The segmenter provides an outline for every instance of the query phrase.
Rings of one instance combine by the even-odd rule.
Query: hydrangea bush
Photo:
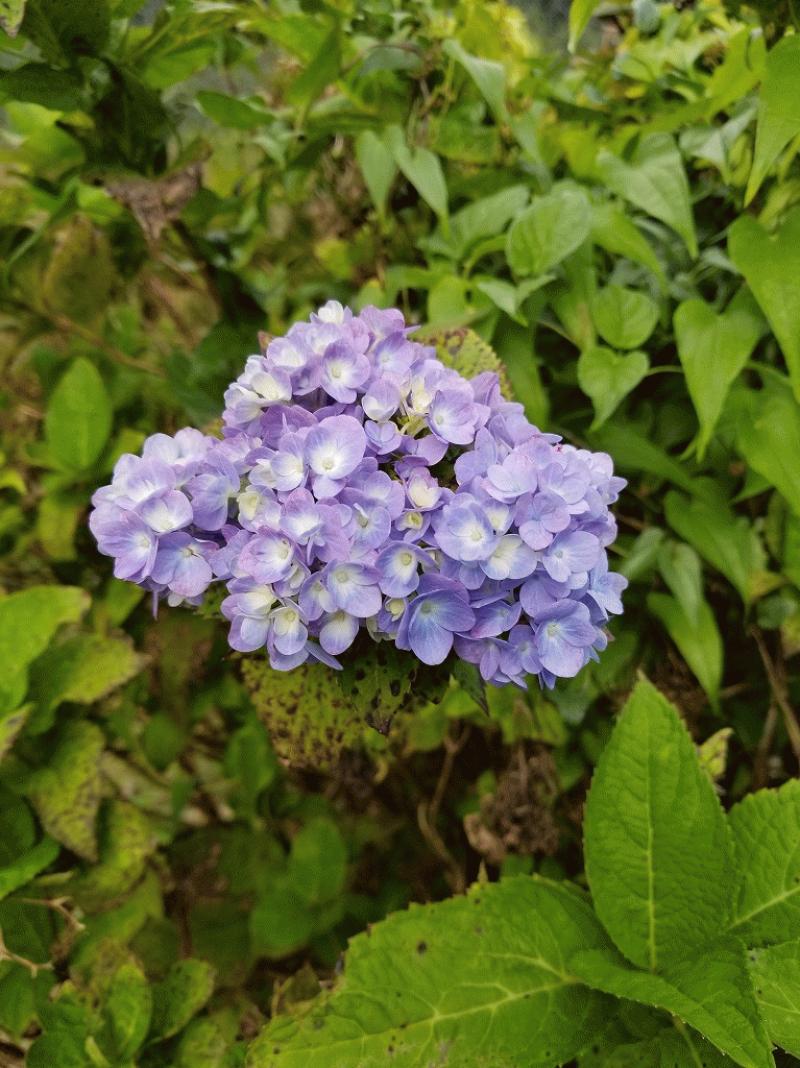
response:
[[[625,578],[608,570],[607,548],[617,533],[610,507],[626,483],[614,474],[610,456],[576,448],[530,424],[521,405],[503,398],[497,374],[484,371],[469,380],[437,359],[435,350],[414,340],[400,310],[368,307],[357,315],[333,300],[246,361],[244,371],[226,392],[221,440],[187,427],[172,437],[156,433],[146,441],[141,456],[121,456],[110,485],[96,491],[90,524],[101,551],[115,559],[115,576],[138,583],[170,604],[199,603],[212,582],[226,583],[222,612],[230,622],[230,645],[243,653],[266,649],[272,667],[287,671],[312,658],[335,668],[363,627],[376,641],[389,640],[430,666],[442,663],[451,652],[476,666],[487,683],[524,685],[529,674],[551,688],[557,677],[572,677],[608,643],[604,623],[620,611]]]

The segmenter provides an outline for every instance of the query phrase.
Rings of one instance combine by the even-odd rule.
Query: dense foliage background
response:
[[[582,805],[593,768],[639,670],[679,707],[726,807],[752,790],[796,777],[800,758],[800,405],[800,37],[791,31],[792,3],[604,4],[582,37],[596,3],[572,5],[572,56],[534,36],[522,11],[498,0],[272,0],[1,0],[0,355],[3,364],[0,522],[0,1063],[35,1068],[237,1066],[267,1017],[296,1012],[331,980],[348,938],[410,902],[444,899],[479,879],[530,872],[582,882]],[[214,424],[225,388],[264,333],[279,334],[326,299],[400,306],[416,321],[494,346],[532,422],[573,442],[608,450],[630,482],[619,508],[618,566],[630,579],[625,615],[600,663],[552,693],[478,692],[453,682],[442,702],[415,695],[388,732],[366,714],[381,678],[332,694],[329,683],[276,677],[231,655],[214,613],[162,612],[156,621],[136,588],[115,581],[84,526],[89,497],[120,456],[155,431]],[[597,1053],[586,1065],[645,1064],[641,1049],[630,1062]],[[533,24],[559,35],[545,6]]]

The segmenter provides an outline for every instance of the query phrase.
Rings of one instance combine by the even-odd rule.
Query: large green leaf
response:
[[[577,367],[578,383],[585,394],[591,398],[595,411],[595,418],[592,425],[593,429],[602,426],[623,400],[644,378],[649,368],[649,360],[645,352],[638,351],[622,354],[617,353],[603,346],[594,346],[583,351],[579,357]]]
[[[190,958],[175,963],[162,981],[154,985],[150,1031],[150,1039],[164,1039],[178,1033],[207,1002],[214,991],[215,971],[206,961]]]
[[[800,95],[800,36],[792,35],[783,38],[768,52],[764,79],[759,96],[759,107],[755,149],[752,168],[747,186],[745,204],[749,203],[755,195],[767,174],[781,153],[792,139],[800,135],[800,108],[796,107]]]
[[[623,159],[603,150],[598,157],[598,171],[608,188],[648,214],[664,222],[679,234],[693,258],[697,256],[698,249],[688,183],[680,154],[672,137],[662,133],[653,133],[642,138],[629,159]]]
[[[587,902],[568,886],[520,876],[491,885],[473,887],[469,895],[395,914],[351,941],[343,973],[334,990],[303,1016],[274,1018],[251,1048],[247,1068],[385,1068],[425,1068],[446,1054],[448,1063],[464,1068],[561,1064],[571,1059],[596,1031],[604,1014],[605,1000],[577,983],[566,962],[579,949],[601,948],[607,941]]]
[[[795,1056],[800,1058],[800,941],[793,941],[750,951],[751,969],[760,1010],[768,1033],[774,1043]]]
[[[643,265],[652,271],[663,287],[665,283],[664,270],[652,247],[634,223],[619,205],[610,201],[592,204],[591,235],[594,243],[612,254],[625,257]]]
[[[749,942],[761,944],[780,941],[800,931],[800,781],[792,780],[777,789],[759,791],[746,797],[731,809],[728,818],[734,842],[737,867],[741,875],[741,886],[734,906],[732,927]]]
[[[674,707],[645,679],[637,684],[600,759],[587,800],[584,826],[586,869],[596,911],[619,948],[634,963],[654,971],[722,932],[732,907],[733,889],[732,851],[722,809],[710,781],[700,768],[694,746]]]
[[[45,837],[34,846],[17,858],[10,864],[0,868],[0,898],[5,897],[12,892],[27,883],[42,870],[49,866],[59,853],[59,847],[53,839]]]
[[[574,51],[580,38],[585,30],[595,10],[600,6],[601,0],[571,0],[569,11],[569,51]]]
[[[335,24],[320,44],[318,49],[300,74],[289,87],[287,94],[288,99],[294,104],[305,108],[314,102],[322,93],[327,86],[338,77],[341,60],[341,37],[338,24]]]
[[[794,280],[800,275],[800,206],[788,214],[777,233],[772,235],[753,217],[745,214],[739,217],[730,228],[728,242],[729,253],[736,267],[741,271],[769,322],[782,350],[791,378],[796,399],[800,400],[800,331],[796,328],[800,317],[800,293]]]
[[[356,157],[375,208],[381,217],[385,216],[387,199],[392,184],[397,173],[397,167],[392,153],[372,129],[360,132],[355,142]]]
[[[446,182],[439,158],[427,148],[407,144],[403,131],[398,126],[390,126],[384,134],[385,141],[399,169],[423,199],[442,220],[448,216],[448,192]]]
[[[543,275],[578,248],[589,237],[591,221],[589,203],[585,193],[577,187],[562,185],[556,187],[548,194],[535,198],[531,206],[521,213],[508,231],[505,254],[513,271],[517,276]]]
[[[609,284],[594,295],[592,302],[592,313],[595,325],[600,336],[610,345],[619,349],[636,349],[645,343],[650,336],[658,319],[658,305],[645,293],[615,284]]]
[[[762,321],[745,296],[745,291],[741,291],[722,314],[701,299],[686,300],[677,306],[673,320],[678,354],[685,373],[687,387],[701,426],[697,441],[698,456],[702,459],[710,441],[731,385],[743,369],[762,333]]]
[[[800,407],[788,387],[770,379],[765,388],[757,392],[753,390],[738,390],[731,398],[732,423],[738,450],[749,466],[778,490],[796,515],[800,516],[800,465],[795,461],[800,452]]]
[[[462,66],[472,79],[499,122],[505,121],[508,116],[505,100],[506,84],[506,74],[504,66],[499,62],[476,56],[467,52],[456,38],[449,38],[444,45],[444,52]]]
[[[18,31],[24,15],[26,0],[0,0],[0,26],[10,37],[15,37]]]
[[[585,982],[604,992],[666,1010],[700,1032],[736,1063],[746,1068],[774,1068],[769,1039],[762,1023],[747,966],[745,948],[737,939],[728,937],[705,947],[668,966],[658,975],[635,970],[622,958],[612,952],[599,950],[580,951],[570,958],[570,964]],[[687,1056],[686,1065],[694,1063]]]
[[[70,470],[81,471],[91,466],[98,458],[110,434],[112,422],[111,402],[102,379],[94,364],[84,357],[79,357],[71,365],[59,381],[50,399],[45,418],[45,436],[54,464]]]

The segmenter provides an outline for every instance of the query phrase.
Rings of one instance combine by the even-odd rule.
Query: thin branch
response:
[[[789,742],[798,764],[800,764],[800,726],[789,700],[786,679],[785,665],[780,650],[774,662],[769,653],[762,631],[756,626],[752,626],[750,630],[758,649],[774,701],[781,710]]]
[[[100,350],[117,363],[160,378],[166,378],[165,372],[159,368],[142,362],[130,356],[89,329],[60,313],[47,313],[49,319],[57,328],[80,338]]]

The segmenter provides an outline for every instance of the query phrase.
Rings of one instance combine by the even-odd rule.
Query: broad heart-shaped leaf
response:
[[[800,780],[792,780],[777,789],[766,789],[747,796],[730,810],[728,820],[733,836],[737,866],[742,876],[740,890],[734,905],[732,928],[751,945],[783,941],[800,933]]]
[[[64,623],[77,621],[89,607],[90,601],[88,594],[76,587],[43,586],[37,586],[0,598],[0,711],[12,712],[21,702],[27,689],[29,664],[44,651],[59,626]]]
[[[612,949],[579,951],[569,959],[570,967],[588,984],[604,992],[665,1010],[700,1032],[742,1068],[774,1068],[770,1042],[761,1019],[748,969],[745,947],[737,938],[727,936],[667,966],[658,974],[638,971]],[[687,1051],[686,1067],[694,1063]]]
[[[695,259],[698,251],[688,183],[680,154],[672,137],[664,133],[654,133],[642,138],[629,161],[604,151],[598,155],[598,169],[601,177],[611,191],[672,228],[684,241],[691,256]]]
[[[406,178],[439,217],[446,218],[448,213],[448,195],[446,182],[438,156],[426,148],[409,146],[400,127],[395,125],[387,128],[384,139],[397,165]]]
[[[756,995],[767,1032],[774,1043],[795,1056],[800,1057],[800,941],[797,940],[750,951],[750,964]]]
[[[555,186],[548,194],[535,198],[531,206],[519,215],[508,231],[506,246],[506,257],[513,272],[518,276],[543,275],[577,249],[589,237],[591,221],[589,201],[582,189],[568,185]]]
[[[699,681],[713,708],[717,706],[723,669],[723,644],[713,611],[707,601],[703,597],[693,614],[689,614],[685,605],[679,599],[660,593],[651,593],[647,599],[647,610],[661,621],[686,662]]]
[[[745,517],[736,517],[723,501],[708,496],[688,498],[672,490],[665,497],[665,514],[671,527],[697,550],[703,558],[725,575],[738,591],[745,603],[749,603],[757,587],[757,577],[765,568],[765,554],[754,530]]]
[[[621,402],[643,379],[649,368],[649,360],[645,352],[637,351],[621,355],[604,346],[594,346],[581,353],[577,366],[578,382],[582,391],[591,398],[596,414],[591,428],[599,428],[616,409]]]
[[[611,346],[621,349],[635,349],[642,345],[652,333],[658,318],[658,305],[645,293],[615,284],[610,284],[596,292],[592,301],[592,313],[596,329],[602,338]]]
[[[759,96],[758,122],[753,163],[746,191],[745,204],[749,203],[755,195],[768,172],[789,142],[800,133],[800,109],[796,106],[800,95],[800,36],[785,36],[767,54],[765,75]]]
[[[46,832],[80,856],[93,862],[97,859],[95,823],[101,797],[101,776],[99,760],[104,747],[104,735],[98,726],[85,720],[69,722],[47,765],[32,774],[28,782],[29,797]]]
[[[437,1062],[465,1068],[503,1068],[562,1064],[574,1057],[601,1025],[607,1001],[578,983],[565,964],[574,952],[607,946],[606,937],[585,899],[565,884],[553,884],[535,877],[518,877],[474,888],[465,896],[397,913],[351,940],[342,975],[333,991],[303,1016],[277,1016],[251,1047],[247,1068],[424,1068]]]
[[[112,412],[110,399],[98,371],[88,359],[79,356],[59,381],[50,399],[45,418],[45,436],[53,462],[60,467],[80,471],[90,467],[98,458],[111,430]]]
[[[736,389],[732,394],[726,413],[734,430],[737,449],[750,467],[763,477],[779,491],[795,514],[800,516],[800,465],[795,461],[800,452],[800,407],[789,388],[771,378],[763,390]]]
[[[472,55],[465,50],[456,38],[451,38],[445,41],[443,49],[446,54],[460,64],[472,79],[499,122],[507,120],[508,114],[505,101],[506,83],[505,69],[501,63]]]
[[[674,707],[644,678],[636,686],[621,714],[597,767],[587,799],[584,826],[586,870],[596,911],[619,949],[636,964],[654,971],[716,936],[724,927],[731,911],[733,892],[732,848],[723,812],[710,780],[700,768],[694,746]]]
[[[364,130],[358,136],[355,143],[356,157],[372,200],[380,216],[385,214],[388,194],[397,172],[397,166],[392,154],[380,138],[371,130]]]
[[[730,228],[728,238],[728,251],[736,267],[741,271],[769,322],[781,348],[788,368],[796,399],[800,400],[800,331],[797,326],[800,316],[800,292],[795,282],[800,273],[800,207],[796,207],[786,217],[778,232],[772,236],[754,217],[746,214],[739,217]]]
[[[700,421],[697,448],[700,459],[704,456],[731,385],[743,369],[762,333],[762,321],[745,296],[746,290],[741,290],[723,313],[716,312],[713,307],[700,299],[686,300],[677,307],[673,320],[679,358],[684,370],[688,390]]]

